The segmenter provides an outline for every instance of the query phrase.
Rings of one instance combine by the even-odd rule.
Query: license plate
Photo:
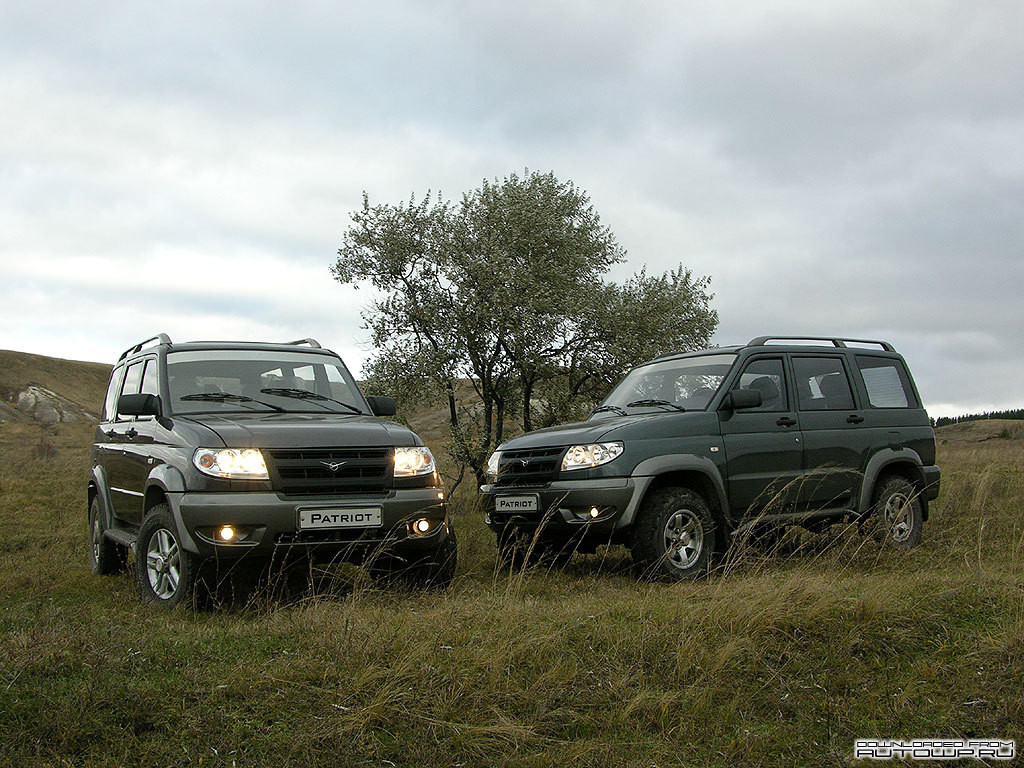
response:
[[[378,527],[382,526],[382,508],[335,508],[299,509],[299,529],[324,529]]]
[[[495,512],[533,512],[538,510],[539,506],[538,496],[534,495],[524,495],[520,496],[497,496],[495,499]]]

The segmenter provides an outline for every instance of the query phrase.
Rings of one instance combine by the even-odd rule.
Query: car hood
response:
[[[513,438],[500,445],[498,450],[510,450],[580,444],[584,444],[616,439],[616,432],[631,425],[651,419],[653,414],[636,414],[625,416],[616,416],[554,426],[537,430]]]
[[[422,441],[408,427],[373,416],[364,415],[301,413],[241,414],[198,414],[180,418],[206,427],[216,433],[228,447],[287,448],[316,447],[365,447],[421,445]]]

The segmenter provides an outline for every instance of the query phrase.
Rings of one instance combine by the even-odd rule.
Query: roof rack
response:
[[[301,345],[306,344],[313,348],[320,349],[322,348],[318,341],[312,338],[306,338],[287,342],[284,343],[287,345]]]
[[[160,344],[172,345],[171,339],[166,333],[160,333],[150,337],[127,349],[122,353],[118,359],[119,362],[127,357],[140,351],[146,345],[150,342],[156,340]]]
[[[746,346],[765,346],[767,341],[819,341],[828,342],[836,348],[846,348],[849,342],[856,345],[878,345],[883,351],[895,352],[894,347],[888,342],[876,340],[830,337],[800,336],[762,336],[754,338]]]

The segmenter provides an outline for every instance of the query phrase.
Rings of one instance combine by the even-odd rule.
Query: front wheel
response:
[[[667,581],[677,581],[694,578],[707,573],[718,548],[717,526],[706,500],[698,493],[688,488],[663,488],[655,491],[645,500],[638,514],[632,552],[635,569],[639,577]]]
[[[901,476],[890,476],[880,483],[875,491],[872,509],[877,521],[879,534],[883,537],[883,542],[904,548],[910,548],[918,545],[921,539],[923,524],[923,509],[918,491],[910,481]]]
[[[136,547],[136,582],[142,601],[169,608],[182,603],[192,603],[195,597],[198,567],[197,559],[182,548],[177,531],[166,503],[153,508],[144,521],[139,531]]]

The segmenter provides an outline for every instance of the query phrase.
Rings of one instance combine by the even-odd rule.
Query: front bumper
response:
[[[332,498],[287,498],[273,492],[237,493],[191,493],[171,494],[170,502],[185,548],[201,556],[222,559],[269,556],[282,547],[316,550],[320,554],[332,555],[349,552],[356,556],[368,548],[383,545],[406,551],[435,548],[448,536],[447,506],[438,488],[393,490],[386,497]],[[338,510],[380,508],[382,522],[381,526],[303,530],[299,526],[300,510]],[[231,544],[219,541],[215,531],[228,524],[243,534]],[[421,535],[412,530],[411,522],[426,517],[431,523],[429,530]]]
[[[492,530],[499,531],[509,524],[522,528],[534,529],[542,525],[546,531],[568,535],[591,532],[608,534],[631,523],[635,507],[649,478],[622,477],[556,481],[534,487],[517,487],[486,485],[480,487],[485,514],[485,522]],[[496,500],[500,497],[523,497],[536,500],[535,509],[505,511],[496,509]]]

